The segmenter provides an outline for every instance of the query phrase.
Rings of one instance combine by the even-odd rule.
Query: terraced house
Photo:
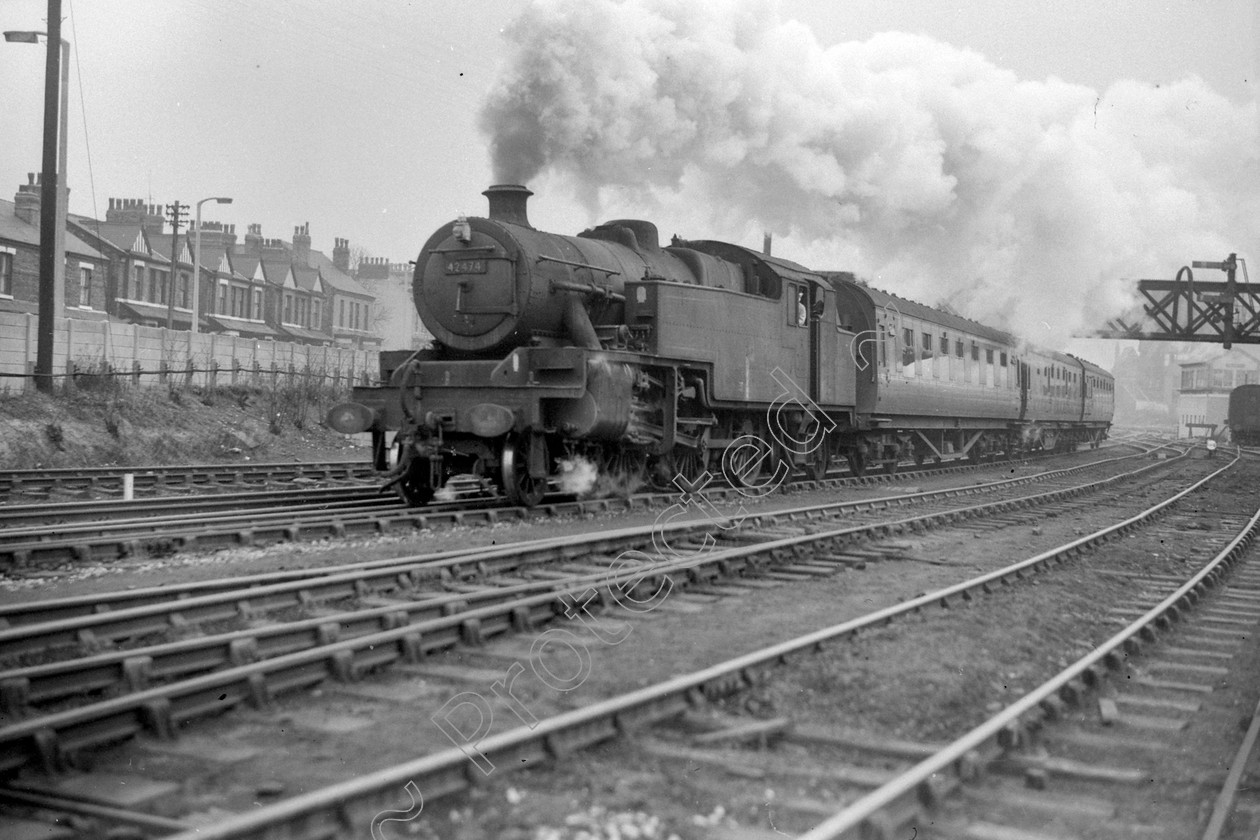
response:
[[[193,279],[194,230],[173,237],[167,228],[162,206],[140,199],[110,198],[105,220],[70,213],[66,225],[65,306],[60,316],[87,320],[116,320],[149,327],[167,327],[191,330],[196,296],[197,331],[254,339],[369,350],[379,349],[382,341],[373,329],[375,296],[351,275],[349,240],[337,238],[332,258],[312,248],[308,223],[295,228],[292,242],[263,237],[261,224],[251,224],[240,242],[233,225],[210,221],[202,222],[200,265]],[[38,313],[41,184],[33,173],[18,189],[13,202],[0,201],[0,312]]]
[[[170,310],[174,329],[190,330],[193,315],[192,296],[197,295],[198,331],[224,333],[248,338],[372,349],[381,345],[371,326],[374,296],[349,274],[349,241],[338,238],[333,260],[311,247],[309,223],[296,227],[292,242],[263,237],[261,224],[251,224],[239,242],[233,225],[209,221],[202,222],[200,264],[195,284],[192,279],[195,230],[177,237],[172,271],[172,235],[166,231],[161,206],[139,199],[110,199],[105,222],[75,215],[69,224],[73,232],[103,255],[108,267],[100,295],[104,312],[117,319],[148,326],[165,326]]]
[[[26,184],[19,186],[13,202],[0,200],[0,312],[36,314],[38,310],[41,184],[33,173]],[[65,238],[64,308],[59,317],[93,320],[106,319],[110,292],[108,287],[109,259],[91,238],[76,235],[72,230]]]

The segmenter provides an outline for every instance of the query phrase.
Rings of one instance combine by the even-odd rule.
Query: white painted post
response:
[[[32,358],[33,349],[35,342],[34,334],[35,326],[35,316],[31,313],[26,313],[26,325],[23,372],[29,374],[33,372],[35,363]],[[33,380],[27,378],[24,382],[24,391],[29,387],[33,387]]]

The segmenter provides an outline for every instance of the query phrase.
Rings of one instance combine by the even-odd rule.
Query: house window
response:
[[[80,307],[90,308],[91,300],[91,292],[92,270],[91,266],[80,266],[80,279],[79,302]]]
[[[315,299],[313,306],[313,312],[312,325],[314,329],[322,330],[322,322],[321,301]]]
[[[339,326],[344,327],[346,326],[346,303],[345,299],[340,299],[340,313],[338,323]]]
[[[978,344],[977,346],[974,342],[971,347],[971,356],[973,362],[978,362],[980,358]]]
[[[216,313],[222,315],[229,315],[228,300],[229,284],[225,281],[220,281],[218,288],[218,301],[216,307]]]
[[[284,323],[292,323],[293,318],[292,314],[293,304],[293,299],[291,294],[285,294],[283,298],[283,317],[282,319]]]
[[[168,304],[168,296],[170,292],[169,282],[170,272],[159,272],[159,291],[160,293],[158,302],[162,305]]]
[[[13,296],[13,263],[14,253],[7,251],[0,251],[0,295]]]
[[[144,275],[145,271],[144,266],[138,264],[134,266],[134,291],[131,299],[139,301],[144,299]]]
[[[254,289],[252,293],[253,302],[251,316],[255,320],[263,320],[262,290],[258,289]]]
[[[180,273],[179,278],[179,305],[181,308],[190,309],[190,292],[189,275]]]
[[[146,295],[144,299],[150,302],[157,302],[159,295],[158,287],[159,281],[159,273],[156,268],[150,267],[148,271],[149,284],[147,297]]]
[[[961,359],[964,358],[964,343],[960,340],[955,340],[955,353],[956,357]]]
[[[986,348],[986,363],[990,365],[994,364],[994,351],[990,348]]]

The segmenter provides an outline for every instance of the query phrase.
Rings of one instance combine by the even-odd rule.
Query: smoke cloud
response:
[[[1126,309],[1133,299],[1124,278],[1167,277],[1193,259],[1216,259],[1260,245],[1260,182],[1256,106],[1231,103],[1193,76],[1163,87],[1123,81],[1102,92],[1057,80],[1027,81],[975,54],[921,36],[893,33],[825,48],[798,22],[786,20],[769,0],[721,3],[687,0],[540,0],[528,6],[506,35],[515,48],[502,82],[484,105],[480,123],[489,137],[497,180],[570,191],[594,219],[637,214],[678,226],[683,237],[727,239],[759,246],[763,229],[776,234],[776,253],[818,269],[855,271],[883,289],[952,308],[1052,347]]]

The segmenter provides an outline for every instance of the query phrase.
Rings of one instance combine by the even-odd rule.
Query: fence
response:
[[[94,321],[64,318],[55,320],[53,376],[73,380],[80,375],[113,375],[127,379],[136,385],[182,384],[209,386],[274,382],[283,377],[313,379],[313,384],[344,385],[373,383],[379,374],[378,351],[261,340],[211,333],[197,333],[142,326],[118,321]],[[37,346],[37,315],[0,312],[0,389],[32,388]]]

